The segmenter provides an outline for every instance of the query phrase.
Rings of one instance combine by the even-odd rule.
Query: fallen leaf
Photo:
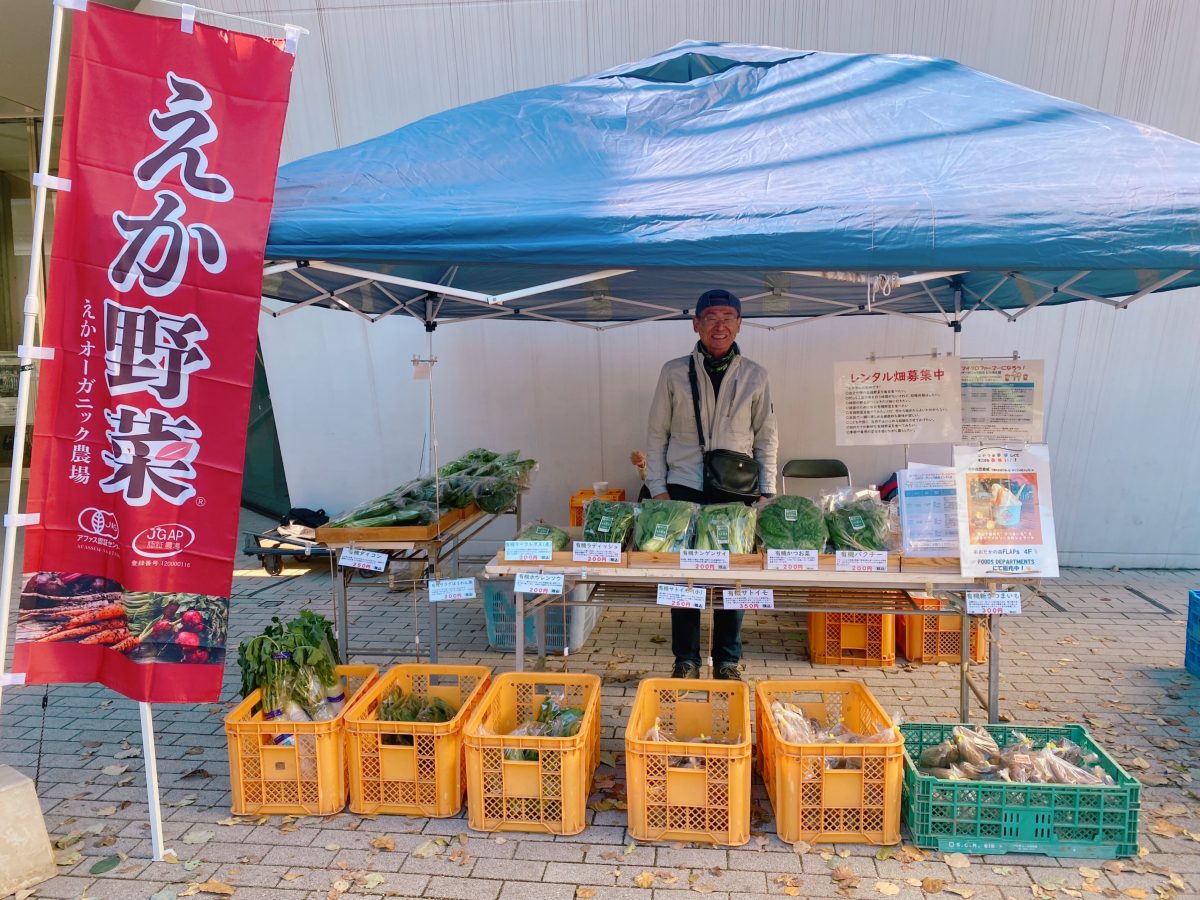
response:
[[[374,872],[369,872],[361,880],[361,885],[368,890],[373,889],[384,883],[385,877],[382,873]]]
[[[289,872],[281,876],[283,880],[288,881],[293,881],[303,877],[304,873],[300,872]]]
[[[1156,810],[1151,810],[1152,814],[1165,817],[1175,817],[1188,815],[1190,810],[1183,804],[1175,803],[1165,805]]]
[[[887,896],[894,896],[900,893],[900,885],[890,881],[877,880],[874,885],[874,888],[877,893]]]
[[[1122,891],[1122,894],[1127,897],[1133,898],[1133,900],[1146,900],[1150,895],[1144,890],[1140,888],[1127,888]]]
[[[936,894],[942,891],[945,885],[945,880],[930,877],[926,877],[918,883],[924,892],[931,894]]]
[[[166,849],[163,853],[162,863],[163,862],[170,864],[178,864],[179,860],[176,852],[172,849]]]
[[[892,846],[884,846],[877,851],[875,855],[876,860],[881,861],[885,861],[892,858],[896,848]]]
[[[116,835],[110,834],[100,838],[94,842],[93,846],[97,848],[103,848],[113,846],[116,842]]]
[[[191,746],[185,751],[186,755],[203,755],[204,751],[202,747]]]
[[[1169,838],[1173,838],[1181,836],[1187,833],[1186,829],[1166,819],[1156,819],[1149,829],[1153,834]]]
[[[599,755],[599,762],[612,768],[617,768],[616,754],[612,751],[601,751]]]
[[[78,742],[83,748],[94,749],[102,747],[102,742],[94,740],[81,740]]]
[[[800,895],[800,889],[795,886],[787,885],[789,886],[784,887],[783,893],[788,896],[792,896],[795,897]]]
[[[1130,767],[1143,770],[1147,770],[1150,768],[1150,764],[1142,757],[1138,756],[1133,759],[1129,764]]]
[[[812,850],[812,845],[805,841],[799,840],[792,845],[794,852],[799,855],[804,855]]]
[[[230,826],[242,824],[242,820],[240,820],[236,817],[231,816],[224,819],[218,820],[216,824],[223,826]]]
[[[839,882],[839,887],[853,888],[858,886],[860,879],[848,865],[841,864],[832,871],[831,876],[834,881]]]
[[[916,887],[922,887],[922,880],[915,878],[905,878],[905,883],[911,886]]]
[[[588,900],[595,897],[597,893],[595,888],[580,886],[576,888],[575,896],[581,900]]]
[[[715,886],[704,883],[696,883],[691,885],[691,890],[698,893],[706,894],[715,892],[717,889]]]
[[[114,815],[117,811],[117,807],[114,805],[100,808],[95,811],[95,815],[101,817],[108,817]]]
[[[82,860],[82,854],[77,850],[55,853],[55,862],[57,866],[66,867],[74,865],[78,863]]]
[[[1082,877],[1090,880],[1102,877],[1103,873],[1099,870],[1085,866],[1079,867],[1079,872]]]
[[[457,836],[457,840],[461,846],[466,846],[469,840],[469,835],[466,833],[459,833]]]
[[[370,846],[375,849],[390,852],[395,851],[395,839],[389,836],[378,836],[372,840]]]
[[[952,884],[948,884],[943,888],[947,893],[951,893],[968,900],[974,896],[975,890],[971,888],[959,885]]]
[[[433,840],[428,840],[420,845],[412,851],[411,855],[418,859],[428,859],[439,855],[444,845],[440,845]]]
[[[197,870],[201,864],[201,859],[192,859],[182,864],[182,868],[187,871],[191,872]]]
[[[661,644],[666,642],[666,637],[657,633],[649,638],[652,643]]]
[[[949,854],[944,854],[944,861],[950,868],[966,868],[970,866],[970,861],[966,855],[962,853],[951,853]]]
[[[207,769],[201,768],[196,768],[180,776],[180,780],[186,780],[195,778],[208,779],[213,777]]]
[[[655,876],[653,872],[644,869],[641,873],[634,878],[634,883],[639,887],[649,889],[653,884]]]
[[[502,845],[507,843],[508,839],[502,836],[497,836],[494,840],[495,844]]]
[[[114,758],[119,760],[140,757],[141,753],[140,749],[131,747],[130,748],[124,749],[114,754]]]
[[[191,831],[183,836],[182,843],[197,845],[206,843],[213,837],[213,833],[209,831]]]
[[[94,863],[89,869],[89,873],[93,875],[98,875],[103,874],[117,867],[122,860],[120,856],[116,855],[112,855],[101,859]]]
[[[115,777],[123,774],[128,770],[128,766],[124,765],[108,765],[101,769],[102,774]]]
[[[678,882],[678,876],[670,872],[656,871],[654,876],[665,885],[672,885]]]
[[[233,896],[237,890],[234,887],[223,882],[215,880],[210,880],[199,884],[199,892],[229,896]]]

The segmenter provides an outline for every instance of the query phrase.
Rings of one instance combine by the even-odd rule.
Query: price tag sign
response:
[[[1000,591],[996,592],[980,591],[966,591],[967,610],[970,615],[1018,615],[1022,613],[1020,591]]]
[[[774,595],[772,589],[747,589],[739,590],[725,589],[723,593],[723,608],[729,610],[769,610],[774,609]]]
[[[440,602],[456,600],[474,599],[477,595],[475,578],[469,578],[450,579],[439,581],[430,581],[429,586],[429,598],[431,602]]]
[[[609,542],[592,542],[576,541],[572,544],[573,562],[594,563],[621,563],[621,544]]]
[[[786,549],[787,550],[767,549],[767,568],[771,570],[792,571],[814,571],[818,569],[818,552],[814,550]]]
[[[729,550],[708,550],[682,549],[680,553],[680,565],[681,569],[704,570],[729,570]]]
[[[837,572],[887,572],[888,556],[887,551],[849,551],[837,550],[835,556],[835,567]]]
[[[548,561],[552,560],[553,546],[551,541],[510,540],[505,542],[505,548],[504,553],[506,561]]]
[[[344,548],[339,557],[339,566],[346,568],[352,568],[378,572],[384,572],[388,561],[388,553],[352,548]]]
[[[661,605],[679,608],[704,609],[706,601],[706,590],[702,588],[690,588],[685,585],[667,584],[658,584],[656,602]]]
[[[564,574],[517,573],[515,581],[515,592],[537,595],[547,594],[552,595],[561,595],[564,590]]]

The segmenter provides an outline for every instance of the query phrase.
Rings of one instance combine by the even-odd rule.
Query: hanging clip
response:
[[[19,359],[23,365],[35,360],[52,360],[55,356],[55,348],[51,347],[37,346],[28,347],[20,344],[17,348],[17,354]]]
[[[40,513],[26,513],[22,514],[5,514],[3,522],[5,528],[14,527],[21,527],[35,525],[40,522]]]
[[[285,36],[284,45],[284,51],[289,54],[296,55],[298,41],[301,34],[308,32],[296,25],[286,24],[284,27]]]
[[[194,30],[196,11],[196,7],[189,4],[181,4],[181,11],[180,26],[182,32],[186,34],[192,34]]]
[[[70,179],[54,176],[46,175],[42,173],[35,173],[32,178],[32,182],[35,187],[44,187],[49,190],[55,190],[67,192],[71,190],[72,183]]]

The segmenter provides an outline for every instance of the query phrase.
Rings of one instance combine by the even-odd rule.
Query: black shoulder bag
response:
[[[736,451],[721,449],[707,451],[701,418],[698,383],[694,358],[689,358],[689,376],[698,436],[703,456],[703,489],[708,498],[721,502],[738,502],[757,501],[760,496],[760,471],[758,463],[752,456]]]

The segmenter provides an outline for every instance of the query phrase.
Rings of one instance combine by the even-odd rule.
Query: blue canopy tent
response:
[[[742,296],[744,316],[790,320],[869,314],[916,316],[955,327],[980,308],[1015,318],[1035,306],[1089,299],[1121,307],[1150,292],[1200,284],[1200,144],[994,78],[951,61],[910,56],[832,54],[723,43],[686,42],[642,61],[563,84],[519,92],[446,111],[366,142],[299,160],[281,168],[267,248],[264,297],[290,302],[276,316],[307,305],[350,310],[372,320],[402,312],[430,324],[493,317],[551,319],[604,330],[634,321],[685,317],[704,289],[722,286]]]

